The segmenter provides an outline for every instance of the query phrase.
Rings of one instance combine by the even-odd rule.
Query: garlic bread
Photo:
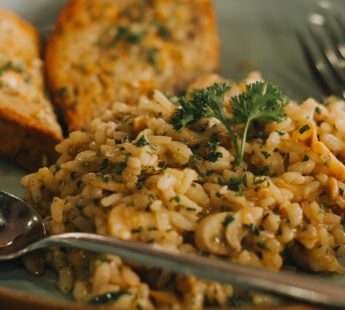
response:
[[[17,16],[4,10],[0,10],[0,135],[1,139],[0,148],[0,155],[14,161],[20,166],[30,170],[34,170],[55,159],[56,155],[54,147],[62,138],[61,129],[56,119],[53,107],[45,95],[43,72],[43,62],[40,58],[40,37],[35,28]]]
[[[217,35],[214,8],[211,0],[97,0],[71,0],[60,14],[56,28],[48,41],[45,54],[48,83],[55,101],[61,108],[70,130],[82,129],[93,119],[100,116],[115,101],[136,102],[141,95],[146,95],[156,89],[173,93],[183,89],[198,76],[219,69],[219,40]]]

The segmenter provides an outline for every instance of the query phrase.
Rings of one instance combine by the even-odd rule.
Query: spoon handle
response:
[[[29,247],[27,251],[53,246],[74,247],[97,252],[108,253],[120,256],[124,259],[130,260],[153,266],[170,270],[175,272],[193,275],[201,278],[218,281],[224,283],[236,285],[244,288],[259,291],[277,296],[286,297],[314,304],[331,306],[345,309],[345,286],[332,281],[322,280],[312,276],[300,275],[295,273],[283,271],[277,272],[261,268],[240,265],[228,261],[220,260],[194,255],[181,253],[177,251],[163,249],[159,247],[131,241],[124,241],[116,238],[92,234],[82,233],[67,233],[65,234],[51,236],[36,242]]]

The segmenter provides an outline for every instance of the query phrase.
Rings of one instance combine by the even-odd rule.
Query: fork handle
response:
[[[51,236],[40,240],[34,243],[26,249],[26,252],[42,248],[55,246],[64,247],[74,247],[92,251],[113,254],[125,259],[139,262],[143,264],[166,269],[179,273],[187,274],[210,280],[218,281],[223,283],[236,285],[243,288],[250,289],[273,295],[297,300],[313,304],[336,307],[345,309],[345,286],[331,281],[317,279],[315,276],[307,276],[285,271],[277,272],[261,268],[241,265],[227,261],[217,259],[207,258],[201,256],[181,253],[175,250],[166,250],[154,245],[153,246],[137,242],[121,240],[117,238],[85,233],[66,233],[64,234]]]

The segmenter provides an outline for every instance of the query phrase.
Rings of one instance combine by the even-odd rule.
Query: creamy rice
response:
[[[245,148],[245,166],[236,169],[234,154],[226,131],[217,120],[211,119],[203,121],[195,127],[176,132],[170,122],[176,108],[174,100],[157,91],[149,98],[141,98],[137,107],[118,102],[102,119],[94,120],[89,131],[73,133],[57,147],[60,157],[55,165],[24,177],[22,182],[26,190],[26,200],[36,207],[44,217],[49,234],[76,231],[91,232],[118,237],[125,240],[135,240],[189,253],[217,256],[236,262],[279,270],[291,259],[297,266],[317,272],[345,272],[336,258],[344,253],[345,236],[342,224],[345,205],[345,146],[345,102],[331,97],[324,106],[311,98],[299,104],[291,101],[285,108],[286,118],[280,123],[273,122],[263,127],[253,128]],[[53,248],[48,255],[48,262],[59,274],[58,286],[63,293],[72,293],[79,302],[94,304],[108,302],[115,309],[152,309],[156,307],[168,307],[174,309],[199,309],[209,305],[224,306],[238,303],[239,298],[249,298],[255,303],[266,302],[264,297],[243,292],[233,287],[123,261],[112,255],[102,255],[73,249],[69,250]],[[233,85],[226,97],[238,94],[245,84],[261,78],[252,74],[244,83]],[[212,76],[197,84],[202,86],[221,78]],[[220,152],[221,156],[213,160],[207,155],[211,152]],[[231,115],[231,107],[225,102],[226,111]]]

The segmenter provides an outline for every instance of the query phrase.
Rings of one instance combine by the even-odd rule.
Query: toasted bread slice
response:
[[[52,105],[45,97],[42,60],[40,58],[40,42],[39,35],[35,28],[17,16],[6,11],[0,10],[0,127],[0,134],[1,138],[0,149],[0,154],[29,170],[35,170],[46,162],[54,160],[56,156],[54,147],[62,138],[61,129],[56,119]]]
[[[216,29],[215,16],[212,0],[147,0],[143,1],[133,0],[71,0],[60,14],[56,28],[48,42],[45,55],[48,81],[56,103],[61,107],[70,130],[83,128],[94,118],[99,116],[115,101],[136,102],[141,95],[150,93],[155,88],[173,93],[183,89],[199,75],[217,70],[219,65],[219,41]]]

